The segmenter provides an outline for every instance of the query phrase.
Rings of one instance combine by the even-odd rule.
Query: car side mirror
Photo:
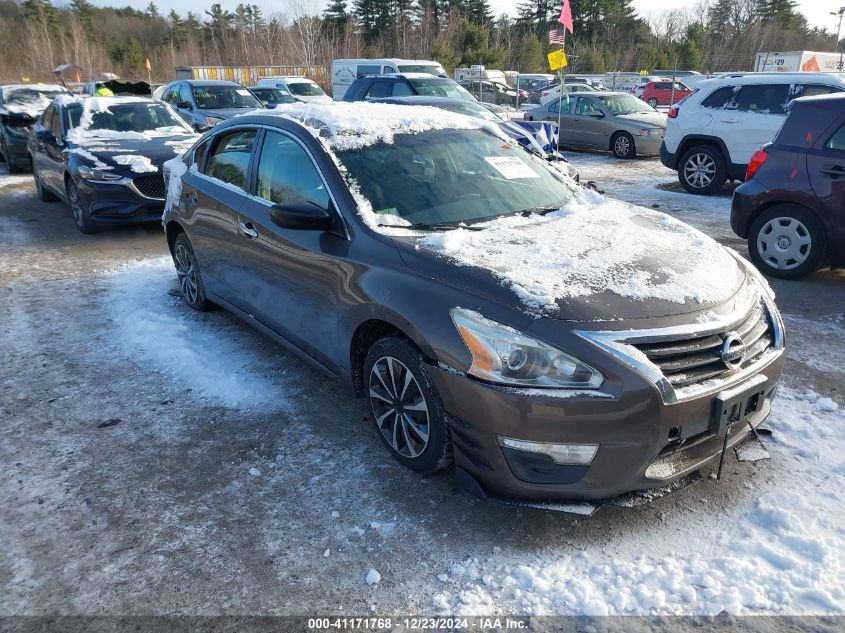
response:
[[[176,107],[181,109],[185,109],[192,110],[193,108],[192,104],[190,102],[184,101],[179,101],[176,103]]]
[[[191,124],[197,133],[203,133],[211,129],[211,126],[207,125],[208,124],[195,122]]]
[[[297,201],[288,203],[281,203],[273,205],[270,214],[271,221],[280,228],[298,230],[324,231],[330,229],[332,222],[332,217],[329,211],[310,201]]]
[[[591,111],[588,115],[588,116],[599,119],[604,118],[605,116],[602,112],[598,111]]]

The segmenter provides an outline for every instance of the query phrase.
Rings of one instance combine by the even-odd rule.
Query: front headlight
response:
[[[123,177],[109,171],[86,166],[80,166],[78,170],[80,177],[89,182],[113,182],[121,179]]]
[[[210,116],[206,116],[206,122],[208,126],[212,127],[224,121],[224,119],[219,117]]]
[[[473,362],[467,373],[477,378],[496,383],[529,387],[598,389],[604,381],[602,374],[579,360],[565,353],[509,327],[488,319],[475,312],[457,307],[450,310],[451,317],[461,337],[471,354]]]
[[[641,129],[639,134],[641,137],[660,138],[663,134],[663,130],[659,128],[653,128],[649,129]]]

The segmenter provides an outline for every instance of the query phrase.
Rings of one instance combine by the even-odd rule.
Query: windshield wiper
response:
[[[542,216],[552,212],[560,210],[560,205],[551,205],[549,206],[544,206],[528,208],[517,213],[519,213],[524,216],[527,217],[533,214]]]
[[[412,223],[414,224],[402,225],[379,224],[378,227],[405,229],[418,230],[439,231],[452,230],[462,228],[469,230],[481,230],[481,227],[476,227],[469,225],[464,225],[448,223]]]

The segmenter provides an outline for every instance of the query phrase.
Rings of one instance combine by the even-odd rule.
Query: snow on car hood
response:
[[[408,267],[501,301],[501,288],[512,290],[528,314],[565,319],[586,320],[675,315],[708,309],[728,300],[742,285],[746,276],[729,252],[703,233],[666,215],[583,190],[558,211],[542,216],[508,216],[478,225],[482,230],[459,229],[428,234],[421,238],[393,236]],[[446,277],[447,268],[434,259],[446,258],[456,265]]]
[[[158,172],[163,163],[186,152],[199,138],[199,134],[170,134],[113,132],[108,130],[98,130],[96,135],[82,131],[72,130],[68,135],[69,146],[64,152],[77,155],[89,161],[97,169],[116,170],[130,177],[134,174],[154,173]]]
[[[2,91],[4,96],[4,100],[9,99],[12,94],[17,91],[32,91],[39,94],[32,95],[32,98],[20,103],[10,102],[6,101],[0,108],[0,114],[15,115],[24,115],[34,119],[39,117],[50,104],[56,92],[67,90],[61,86],[50,84],[22,84],[20,85],[11,85],[2,87]]]

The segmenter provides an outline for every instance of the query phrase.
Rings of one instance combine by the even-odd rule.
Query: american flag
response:
[[[549,44],[564,44],[565,32],[564,30],[560,30],[555,28],[550,30],[549,35]]]

